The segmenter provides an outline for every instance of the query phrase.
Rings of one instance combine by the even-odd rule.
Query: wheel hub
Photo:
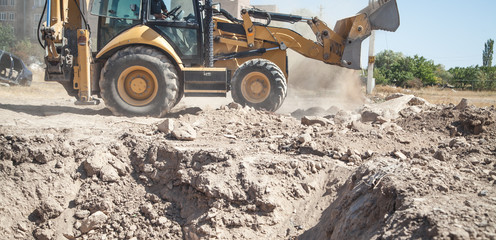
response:
[[[118,91],[121,98],[129,104],[135,106],[142,106],[146,105],[152,101],[157,95],[158,89],[158,82],[155,76],[151,70],[145,67],[141,66],[131,66],[123,71],[120,76],[118,80]]]
[[[263,90],[264,87],[262,82],[261,81],[257,79],[257,81],[255,81],[255,82],[251,84],[251,91],[256,94],[260,94]]]
[[[136,93],[139,94],[141,94],[145,92],[147,88],[147,84],[146,80],[142,78],[139,76],[138,76],[130,81],[131,90]]]
[[[260,103],[265,101],[268,97],[270,93],[271,88],[269,79],[265,74],[258,72],[253,72],[246,75],[241,84],[241,91],[246,100],[252,103]]]

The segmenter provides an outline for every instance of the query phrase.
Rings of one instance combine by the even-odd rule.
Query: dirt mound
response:
[[[455,107],[450,105],[432,105],[412,96],[398,96],[380,104],[370,104],[355,110],[343,110],[336,107],[325,110],[315,108],[301,111],[301,118],[264,112],[231,104],[215,109],[179,109],[166,119],[131,118],[85,115],[94,110],[43,116],[12,111],[12,106],[0,110],[1,121],[8,124],[0,125],[0,203],[1,215],[0,238],[5,239],[252,239],[399,239],[422,238],[457,239],[490,239],[496,237],[495,187],[496,181],[496,129],[494,108]],[[185,138],[177,132],[186,126],[189,137]]]

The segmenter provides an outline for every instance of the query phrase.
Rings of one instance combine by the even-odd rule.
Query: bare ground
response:
[[[481,108],[470,106],[458,109],[453,105],[434,105],[404,97],[365,106],[338,107],[322,106],[295,111],[287,106],[277,114],[243,108],[224,99],[215,99],[207,104],[197,99],[187,99],[165,119],[114,117],[102,106],[74,106],[58,85],[36,81],[31,88],[0,88],[0,239],[296,239],[496,239],[496,128],[494,107]],[[174,123],[175,131],[169,132],[158,126],[167,119]],[[300,103],[305,100],[291,97],[285,105]],[[194,132],[193,141],[176,140]],[[302,122],[303,115],[317,116]],[[336,101],[325,99],[327,105]],[[372,116],[372,122],[365,120]]]

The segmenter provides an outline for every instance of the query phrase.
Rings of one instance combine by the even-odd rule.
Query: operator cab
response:
[[[199,2],[196,0],[163,0],[169,11],[165,19],[156,19],[151,13],[151,0],[93,0],[91,7],[91,14],[99,16],[98,27],[98,41],[97,46],[99,51],[114,38],[123,32],[137,25],[145,24],[165,38],[174,48],[176,52],[181,58],[184,64],[191,66],[201,64],[202,54],[201,48],[203,40],[200,17]]]

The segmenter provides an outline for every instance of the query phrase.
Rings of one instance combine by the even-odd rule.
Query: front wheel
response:
[[[100,85],[101,93],[106,105],[115,115],[136,116],[147,116],[160,117],[166,114],[176,103],[179,93],[178,89],[179,83],[176,70],[174,66],[166,56],[155,49],[141,46],[136,46],[121,50],[112,56],[106,63],[102,71]]]
[[[253,59],[242,64],[236,71],[233,77],[232,84],[232,96],[234,101],[244,106],[250,106],[256,109],[261,109],[271,111],[276,111],[282,104],[287,94],[287,86],[286,79],[283,73],[277,65],[265,59]]]

